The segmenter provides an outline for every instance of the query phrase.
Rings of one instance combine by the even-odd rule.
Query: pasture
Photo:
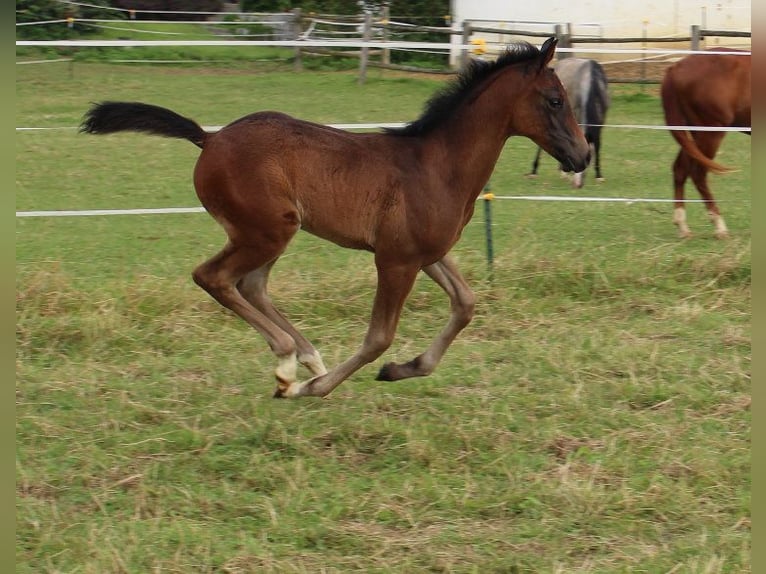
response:
[[[717,241],[701,204],[687,206],[692,239],[678,239],[670,203],[547,202],[497,199],[492,202],[495,267],[487,269],[481,204],[453,254],[478,296],[477,316],[453,344],[434,375],[386,384],[373,380],[382,361],[407,360],[422,350],[447,319],[446,297],[431,281],[421,277],[407,302],[393,347],[378,361],[364,368],[324,400],[273,401],[273,357],[262,338],[192,284],[190,270],[221,247],[225,234],[205,213],[133,216],[16,218],[17,572],[700,572],[741,572],[750,570],[750,411],[751,313],[750,138],[729,133],[716,159],[739,170],[710,180],[732,237]],[[208,126],[223,124],[258,109],[275,109],[323,123],[412,121],[444,79],[371,71],[362,87],[353,72],[291,72],[288,67],[147,67],[78,62],[71,77],[66,65],[20,66],[16,73],[16,126],[75,127],[92,100],[136,100],[167,106]],[[187,142],[133,134],[95,137],[65,129],[16,133],[16,210],[197,207],[190,176],[199,150]],[[302,232],[275,267],[270,284],[272,297],[333,365],[358,347],[366,327],[375,280],[370,254],[340,249]],[[490,182],[493,194],[671,198],[671,164],[678,148],[666,131],[604,128],[601,184],[589,170],[584,189],[575,191],[558,175],[554,159],[544,155],[537,180],[526,179],[536,148],[530,140],[510,139]],[[607,124],[663,124],[656,87],[614,86]]]

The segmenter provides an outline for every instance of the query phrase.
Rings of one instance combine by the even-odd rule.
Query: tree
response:
[[[136,11],[135,19],[168,20],[205,20],[210,16],[202,14],[192,14],[188,12],[219,12],[223,10],[223,0],[112,0],[111,4],[116,7]],[[142,10],[147,11],[154,11],[151,13],[141,13]]]
[[[62,20],[69,18],[74,18],[71,26],[65,22],[46,24],[22,26],[17,26],[16,30],[18,37],[30,39],[65,39],[75,37],[79,35],[95,32],[96,28],[78,23],[76,19],[117,19],[124,18],[122,13],[112,10],[108,10],[109,4],[106,0],[89,0],[88,5],[63,3],[55,0],[16,0],[16,22],[44,22]]]
[[[385,0],[241,0],[242,11],[253,12],[275,12],[288,11],[298,7],[305,13],[312,12],[345,15],[354,15],[366,11],[379,12]]]

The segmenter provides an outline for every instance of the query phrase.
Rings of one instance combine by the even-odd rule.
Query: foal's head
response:
[[[404,136],[423,137],[452,122],[470,121],[496,125],[504,123],[505,136],[522,135],[531,139],[569,170],[577,172],[584,170],[589,160],[589,147],[570,107],[565,90],[549,64],[554,55],[557,39],[549,38],[540,49],[526,42],[514,44],[494,61],[473,60],[454,80],[430,99],[421,117],[402,128],[388,129],[388,133]],[[462,113],[477,108],[483,109],[483,115],[469,119]]]
[[[563,167],[575,172],[584,171],[590,160],[590,149],[582,130],[573,114],[566,92],[559,79],[549,65],[554,55],[557,42],[556,38],[550,38],[541,47],[536,58],[514,68],[521,71],[523,78],[520,82],[513,105],[514,109],[510,119],[509,135],[520,135],[528,137],[557,160]]]

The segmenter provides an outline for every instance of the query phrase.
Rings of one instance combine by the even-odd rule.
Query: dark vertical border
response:
[[[5,224],[0,225],[0,259],[2,266],[0,277],[0,293],[3,304],[0,308],[1,353],[3,369],[3,375],[0,386],[4,398],[0,400],[0,422],[2,429],[0,436],[0,445],[2,453],[2,500],[0,525],[2,529],[0,559],[4,565],[10,564],[11,556],[15,557],[15,382],[15,336],[15,330],[10,327],[15,324],[15,139],[15,59],[8,50],[2,60],[2,77],[8,79],[1,82],[2,136],[2,145],[0,173],[4,182],[0,188],[1,208]],[[15,35],[15,8],[8,2],[3,2],[0,14],[0,23],[7,32],[1,35],[8,38]]]
[[[752,477],[751,521],[752,527],[752,572],[766,572],[766,548],[759,545],[759,541],[766,541],[766,496],[764,492],[764,480],[766,476],[766,461],[764,451],[766,424],[765,416],[766,390],[763,386],[766,369],[766,358],[762,354],[766,340],[766,211],[766,199],[764,187],[766,180],[766,140],[762,131],[766,114],[766,81],[763,34],[766,30],[766,7],[763,2],[757,1],[752,4],[752,20],[753,82],[752,91],[753,111],[752,160],[753,164],[752,213],[751,225],[753,242],[752,257],[752,302],[752,372],[751,385],[753,398],[752,405],[752,441],[751,445]]]

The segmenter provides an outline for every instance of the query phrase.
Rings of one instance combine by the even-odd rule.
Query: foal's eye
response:
[[[560,98],[551,98],[549,101],[549,105],[553,108],[561,108],[563,105],[563,100]]]

